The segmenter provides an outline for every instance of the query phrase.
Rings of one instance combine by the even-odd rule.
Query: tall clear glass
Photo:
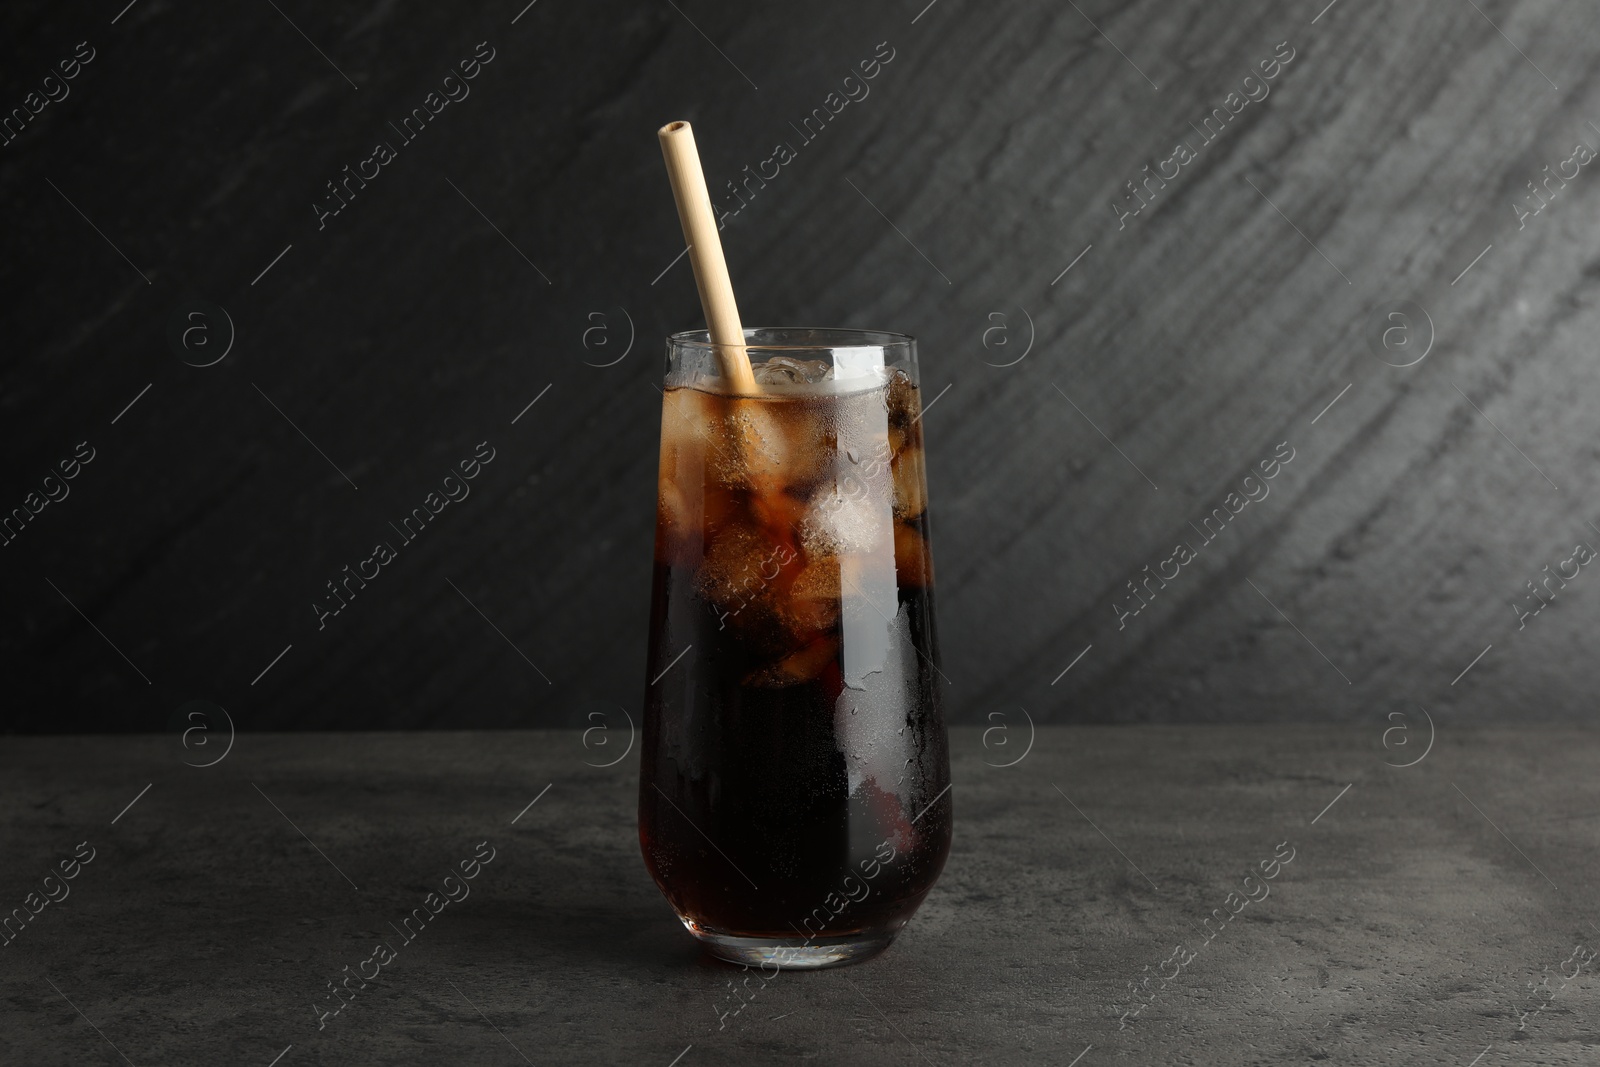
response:
[[[931,889],[948,855],[952,824],[947,737],[943,720],[915,340],[899,334],[835,329],[746,329],[759,395],[730,394],[705,330],[669,337],[662,421],[655,562],[642,738],[640,841],[648,869],[683,923],[714,955],[735,962],[809,968],[858,961],[885,949]]]

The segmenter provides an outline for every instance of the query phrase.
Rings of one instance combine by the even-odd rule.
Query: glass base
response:
[[[708,929],[688,919],[683,919],[684,924],[710,954],[727,962],[749,966],[771,963],[782,969],[810,970],[849,965],[869,959],[888,949],[899,929],[870,931],[831,937],[799,938],[734,936]]]

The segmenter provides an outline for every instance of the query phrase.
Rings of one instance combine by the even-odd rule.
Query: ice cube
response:
[[[728,525],[742,518],[744,513],[737,491],[715,484],[705,484],[703,472],[686,472],[681,469],[675,472],[663,472],[658,482],[658,510],[656,556],[661,561],[679,567],[692,567],[700,562],[706,540]]]
[[[920,396],[918,388],[905,371],[899,368],[895,368],[890,371],[885,401],[890,423],[899,426],[908,426],[921,412]]]
[[[809,559],[784,594],[779,595],[776,606],[779,615],[788,630],[797,637],[813,637],[832,629],[838,621],[841,590],[840,559],[830,556]]]
[[[810,507],[800,526],[801,543],[809,555],[826,556],[869,552],[883,540],[891,520],[890,510],[881,490],[874,493],[874,487],[859,479],[847,479],[820,488],[812,498]]]
[[[896,523],[894,537],[896,578],[901,588],[930,588],[933,580],[931,557],[926,540],[918,531],[904,523]]]
[[[920,447],[913,446],[905,448],[891,462],[894,488],[894,512],[897,518],[904,519],[916,518],[926,510],[926,486],[923,453]]]
[[[806,514],[806,501],[793,493],[787,488],[762,479],[752,488],[749,498],[749,513],[776,541],[791,542],[795,540],[795,531]]]
[[[709,435],[715,424],[717,399],[689,388],[674,388],[664,391],[661,439],[661,468],[664,473],[676,472],[680,467],[699,465],[701,454],[706,450]]]
[[[785,485],[799,485],[815,479],[826,457],[825,451],[819,447],[806,413],[797,402],[768,399],[734,398],[726,401],[727,409],[714,436],[718,447],[707,457],[719,480],[729,485],[773,491]]]
[[[735,491],[719,485],[699,483],[692,487],[684,487],[685,497],[691,497],[698,492],[703,526],[706,536],[711,536],[729,524],[738,521],[743,514],[738,495]]]
[[[685,498],[684,494],[670,478],[661,478],[658,490],[658,514],[656,544],[656,558],[662,562],[676,566],[693,565],[697,553],[696,543],[701,527],[700,516]]]
[[[826,360],[801,360],[785,356],[771,356],[765,362],[753,364],[752,369],[757,385],[776,386],[817,383],[829,380],[833,377],[832,363]]]
[[[905,423],[891,423],[887,437],[892,455],[898,456],[908,447],[922,448],[922,438],[921,425],[920,421]]]
[[[696,585],[701,595],[721,609],[736,608],[760,597],[768,582],[761,575],[764,559],[777,547],[760,527],[736,521],[720,531],[712,538],[696,575]]]
[[[769,535],[766,530],[743,521],[733,521],[714,535],[696,574],[696,588],[717,613],[720,627],[735,628],[741,636],[765,649],[784,636],[776,611],[776,583],[784,568],[799,557],[795,549]]]

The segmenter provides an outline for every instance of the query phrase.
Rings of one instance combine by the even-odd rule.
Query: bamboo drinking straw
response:
[[[664,125],[658,133],[709,332],[725,380],[733,393],[747,395],[759,392],[753,376],[736,303],[691,126],[683,120]]]

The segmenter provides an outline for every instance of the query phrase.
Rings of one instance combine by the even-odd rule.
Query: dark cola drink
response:
[[[642,750],[640,833],[646,865],[682,921],[715,955],[740,962],[815,967],[859,960],[885,948],[932,888],[949,852],[952,810],[935,627],[919,393],[911,338],[844,331],[749,331],[760,396],[726,396],[702,333],[674,337],[663,406],[657,528]]]

